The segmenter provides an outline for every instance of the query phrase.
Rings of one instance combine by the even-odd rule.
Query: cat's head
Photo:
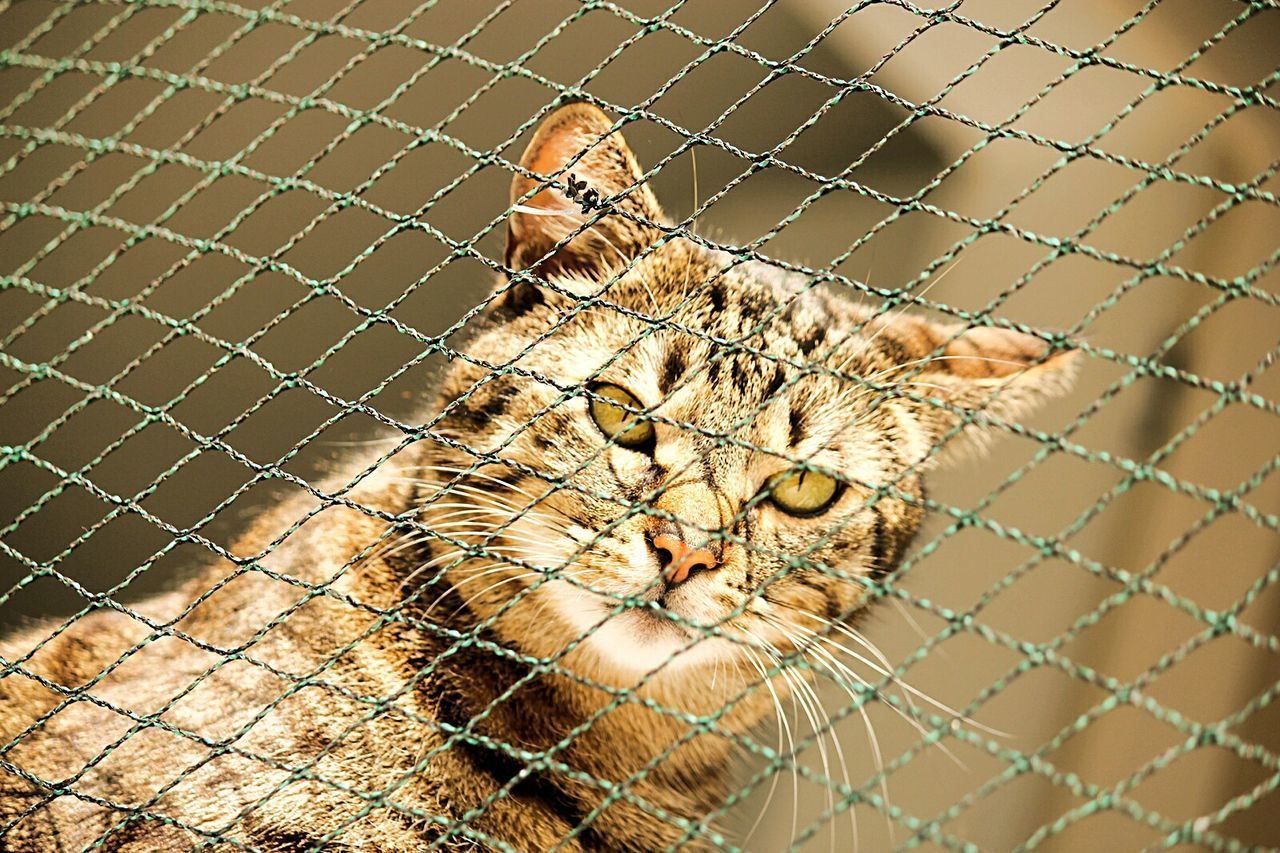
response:
[[[437,429],[468,450],[435,444],[421,494],[428,524],[473,551],[436,542],[432,558],[476,617],[491,620],[504,641],[537,656],[557,656],[568,647],[593,678],[618,683],[662,667],[660,678],[682,678],[728,658],[750,665],[738,641],[787,653],[812,633],[856,612],[868,596],[867,583],[894,569],[924,516],[922,474],[942,455],[1069,386],[1071,353],[1038,337],[998,328],[942,325],[896,310],[886,313],[806,278],[701,246],[671,228],[624,139],[596,108],[577,103],[548,116],[527,149],[513,187],[506,261],[516,275],[500,283],[482,325],[448,375],[439,405],[447,414]],[[581,202],[589,188],[609,203],[601,209]],[[458,484],[441,496],[438,485]]]

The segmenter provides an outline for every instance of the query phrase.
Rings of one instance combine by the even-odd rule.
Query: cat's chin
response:
[[[638,678],[650,675],[661,678],[711,666],[724,658],[726,642],[715,638],[699,637],[694,633],[662,617],[645,610],[632,610],[614,616],[589,635],[583,647],[607,667],[628,678]]]
[[[555,596],[557,611],[576,634],[584,638],[580,648],[603,669],[630,680],[652,675],[658,678],[714,665],[732,653],[732,645],[724,640],[712,637],[699,637],[696,632],[650,610],[639,608],[609,615],[614,608],[604,599],[565,584],[565,589],[547,590]]]

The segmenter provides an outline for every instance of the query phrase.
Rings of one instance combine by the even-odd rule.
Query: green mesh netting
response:
[[[1280,849],[1280,716],[1277,401],[1280,120],[1280,12],[1274,2],[906,2],[619,2],[200,2],[56,3],[0,1],[0,307],[0,403],[0,626],[53,616],[50,638],[94,611],[114,608],[165,635],[198,644],[141,604],[211,557],[227,561],[227,580],[264,569],[231,544],[253,517],[289,491],[377,513],[315,486],[342,445],[387,439],[379,463],[413,440],[446,440],[411,419],[442,364],[465,355],[454,337],[484,308],[501,261],[508,186],[530,133],[558,105],[586,99],[617,120],[679,224],[672,234],[787,270],[896,312],[907,307],[967,324],[1059,329],[1087,354],[1077,392],[1033,421],[1012,425],[986,461],[942,475],[926,504],[929,520],[898,571],[869,587],[883,614],[864,629],[886,650],[854,691],[839,673],[802,659],[782,662],[814,682],[822,705],[784,706],[784,722],[741,740],[743,769],[731,795],[703,822],[677,821],[685,839],[732,849],[1016,849]],[[53,712],[87,701],[129,717],[128,739],[152,726],[275,767],[272,759],[205,736],[97,699],[92,688],[133,653],[82,686],[42,683],[64,696]],[[92,766],[53,780],[23,769],[24,733],[0,746],[0,770],[48,790],[48,797],[94,797],[78,788]],[[464,725],[449,738],[504,750],[530,772],[575,773],[558,754],[480,742]],[[120,821],[88,848],[110,848],[135,817],[166,819],[162,789],[150,804],[102,802]],[[599,804],[565,840],[579,838],[636,780],[583,780],[600,788]],[[208,847],[252,849],[235,831],[171,819]],[[395,793],[430,755],[385,789],[362,791],[366,812],[396,808]],[[40,644],[0,668],[5,679],[35,679]],[[461,821],[448,823],[446,837],[514,849]],[[215,665],[250,662],[270,623]],[[368,696],[355,728],[397,700]],[[293,682],[281,701],[324,675],[275,673]],[[331,589],[300,584],[298,609]],[[689,738],[717,726],[709,717],[688,721]]]

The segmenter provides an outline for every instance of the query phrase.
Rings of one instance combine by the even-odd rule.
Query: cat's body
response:
[[[584,148],[575,170],[618,207],[563,244],[592,218],[519,176],[507,259],[514,270],[535,266],[553,285],[506,284],[443,383],[428,434],[346,489],[366,458],[319,490],[339,499],[295,527],[320,501],[304,495],[261,519],[233,553],[261,560],[213,566],[184,590],[137,605],[160,629],[108,608],[80,620],[23,659],[58,623],[43,624],[0,644],[4,659],[23,663],[0,682],[0,750],[0,821],[0,850],[79,849],[105,835],[103,849],[185,850],[199,844],[267,850],[568,849],[650,850],[711,844],[704,815],[723,804],[741,740],[774,706],[739,642],[759,642],[781,657],[796,650],[798,637],[856,612],[871,578],[896,566],[923,515],[921,473],[970,408],[1005,416],[1066,385],[1066,361],[1031,336],[989,329],[965,331],[860,307],[753,263],[742,264],[646,225],[664,221],[624,144],[601,113],[579,104],[553,114],[532,142],[522,164],[536,174],[558,174]],[[841,374],[887,382],[918,365],[899,395],[872,394]],[[653,417],[642,424],[627,401]]]
[[[405,622],[380,621],[375,609],[391,608],[403,597],[380,579],[404,576],[413,566],[370,558],[327,585],[348,560],[387,528],[356,510],[334,507],[321,512],[262,561],[263,567],[330,590],[295,610],[309,590],[250,571],[218,590],[173,629],[212,647],[237,650],[271,627],[243,651],[246,659],[218,666],[223,657],[178,638],[146,642],[154,633],[131,617],[110,610],[87,617],[49,643],[23,668],[35,675],[86,693],[108,705],[77,702],[29,734],[5,759],[46,781],[66,781],[85,798],[63,796],[37,810],[0,838],[0,850],[78,850],[130,816],[98,805],[90,797],[138,808],[139,816],[108,837],[104,850],[187,850],[206,838],[147,817],[162,815],[265,851],[305,851],[332,831],[337,837],[326,850],[419,850],[445,833],[444,821],[460,819],[515,779],[515,785],[469,826],[523,850],[549,849],[585,817],[603,794],[555,772],[516,777],[525,765],[510,749],[549,750],[611,698],[554,675],[534,679],[469,728],[488,745],[451,737],[529,671],[529,666],[472,643],[442,658],[452,641],[413,626],[421,606],[401,609]],[[606,715],[555,758],[597,778],[624,780],[688,728],[633,705]],[[716,804],[728,746],[722,741],[689,747],[659,766],[635,792],[654,806],[695,820]],[[566,849],[661,849],[680,835],[674,826],[623,803],[606,813]],[[65,697],[29,678],[11,677],[0,683],[5,742]],[[392,462],[347,496],[363,506],[398,515],[409,509],[412,493]],[[226,564],[180,591],[138,607],[143,613],[176,615],[233,571]],[[315,503],[296,501],[280,507],[236,551],[255,554]],[[48,789],[0,776],[0,823],[47,798]],[[48,635],[52,622],[5,641],[2,654],[11,661]],[[100,757],[143,716],[160,712],[170,731],[146,727]],[[366,794],[393,788],[384,807],[356,820],[367,801],[338,785]],[[450,628],[466,633],[476,622],[464,608],[450,618]],[[442,845],[445,850],[481,847],[463,833]],[[103,679],[96,677],[139,643],[142,647]],[[287,768],[308,768],[315,776],[290,782]],[[448,614],[461,602],[450,596],[438,607]],[[271,672],[269,668],[308,679],[308,686]],[[492,631],[481,631],[480,643],[495,643]],[[191,773],[157,798],[184,771]],[[200,686],[174,702],[197,679]]]

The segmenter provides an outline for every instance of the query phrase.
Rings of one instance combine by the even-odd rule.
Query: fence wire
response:
[[[431,849],[461,842],[510,851],[521,846],[471,825],[533,773],[559,774],[597,792],[598,803],[562,841],[590,846],[593,824],[620,802],[680,831],[672,846],[852,848],[854,834],[886,831],[885,848],[1081,847],[1080,825],[1113,817],[1135,847],[1228,850],[1274,848],[1280,745],[1273,734],[1277,681],[1275,416],[1277,172],[1280,168],[1274,3],[1216,2],[1211,27],[1188,4],[1047,2],[1042,6],[864,0],[817,24],[829,5],[767,2],[755,9],[685,0],[641,12],[636,3],[408,3],[46,2],[0,3],[3,304],[0,473],[8,493],[0,536],[5,621],[56,614],[35,646],[0,660],[2,679],[37,682],[60,698],[0,746],[0,769],[39,793],[0,825],[0,842],[59,798],[79,799],[113,813],[112,826],[83,849],[112,849],[143,819],[182,829],[194,848],[258,849],[243,833],[246,820],[300,779],[352,793],[362,804],[316,845],[340,844],[368,815],[387,810],[433,828]],[[359,706],[334,742],[355,741],[440,665],[428,660],[393,695],[368,695],[326,678],[341,657],[393,623],[433,634],[448,648],[511,657],[480,625],[462,634],[413,614],[442,591],[442,573],[388,608],[343,593],[336,580],[406,531],[495,560],[503,556],[351,496],[414,442],[438,442],[474,460],[430,500],[458,496],[457,483],[504,459],[438,427],[450,409],[415,422],[423,377],[457,361],[486,371],[478,387],[521,368],[487,362],[460,345],[471,322],[531,273],[507,268],[498,242],[513,211],[504,195],[529,134],[558,107],[581,100],[600,108],[630,137],[671,143],[642,164],[645,182],[685,189],[694,151],[716,177],[665,235],[803,277],[890,311],[930,312],[951,322],[1021,331],[1083,352],[1082,408],[1048,426],[1003,424],[1027,452],[985,468],[973,502],[938,494],[922,501],[930,522],[894,573],[865,583],[869,599],[929,627],[873,668],[865,687],[825,695],[823,718],[795,713],[793,742],[772,744],[773,731],[733,736],[747,768],[717,808],[697,821],[669,813],[635,789],[684,744],[721,728],[725,711],[686,719],[686,732],[629,779],[598,779],[571,764],[575,730],[549,750],[485,740],[477,725],[516,693],[519,683],[462,725],[421,718],[442,740],[366,791],[325,775],[321,757],[300,765],[252,745],[253,728],[306,688],[318,686]],[[450,820],[406,804],[402,792],[444,752],[465,743],[502,755],[522,772],[466,816]],[[324,583],[270,568],[268,556],[323,511],[340,506],[385,526]],[[113,802],[86,785],[123,743],[157,729],[206,751],[141,802]],[[36,665],[43,649],[82,619],[109,609],[135,620],[146,636],[82,684],[59,684]],[[246,576],[264,576],[297,589],[296,603],[230,647],[184,632],[182,619]],[[162,705],[140,713],[94,690],[160,637],[201,649],[212,662]],[[166,714],[224,669],[246,665],[288,684],[233,731],[213,734],[176,724]],[[227,755],[280,774],[280,783],[229,821],[199,822],[170,809],[166,796]],[[123,728],[93,760],[54,779],[23,766],[23,741],[78,703],[118,716]],[[318,599],[366,613],[367,630],[305,672],[287,670],[254,648]],[[1225,664],[1248,689],[1223,713],[1198,713],[1159,685],[1205,647],[1230,641],[1250,654]],[[975,723],[1008,692],[1046,670],[1080,687],[1028,742]],[[1128,672],[1098,663],[1081,639],[1148,605],[1184,620]],[[1065,567],[1072,584],[1103,592],[1069,602],[1064,620],[1032,639],[995,613],[1022,583]],[[966,113],[964,97],[1012,53],[1058,63],[1046,82],[1002,112]],[[931,591],[929,565],[950,559],[952,540],[1017,551],[963,603]],[[1125,509],[1137,493],[1150,513],[1176,498],[1175,533],[1128,562],[1077,540],[1122,513],[1121,540],[1148,523]],[[758,186],[761,175],[786,184],[784,211],[741,244],[695,227]],[[1127,709],[1159,741],[1106,774],[1069,750]],[[812,267],[773,249],[845,197],[877,211],[839,229],[840,249]],[[1151,792],[1154,781],[1204,752],[1226,755],[1231,771],[1210,809]],[[1248,470],[1225,481],[1176,462],[1201,431],[1234,416],[1256,419],[1248,451],[1219,437],[1210,457],[1247,456]],[[944,273],[994,239],[1022,264],[972,299],[930,292]],[[1071,262],[1102,271],[1087,303],[1064,295],[1052,336],[1021,320],[1020,307]],[[1043,527],[1004,520],[1012,502],[1055,500],[1039,472],[1088,469],[1091,498]],[[892,117],[839,165],[812,156],[804,141],[846,107]],[[876,708],[911,722],[875,765],[852,762],[853,778],[826,765],[825,743],[870,754],[850,733]],[[988,209],[948,190],[1013,145],[1038,157]],[[1032,121],[1089,74],[1105,74],[1111,101],[1058,136]],[[1232,374],[1199,369],[1185,342],[1233,335],[1215,319],[1242,307],[1264,330],[1224,345],[1248,363]],[[963,638],[954,711],[893,691]],[[1111,342],[1094,328],[1154,288],[1165,305],[1148,349]],[[144,594],[171,587],[179,566],[213,560],[227,569],[214,585],[167,616],[148,610]],[[229,542],[282,489],[311,496],[310,508],[251,551]],[[934,91],[909,97],[893,89],[931,59],[938,34],[978,45]],[[941,135],[924,181],[903,191],[873,171],[901,145],[917,145]],[[865,272],[868,250],[902,232],[934,234],[886,285]],[[752,101],[793,81],[822,93],[789,127],[771,126]],[[861,66],[828,61],[874,15],[892,13],[900,29]],[[1168,566],[1226,524],[1253,550],[1196,555],[1201,583],[1167,581]],[[336,440],[361,441],[391,435],[333,490],[317,477]],[[942,745],[973,757],[974,770],[941,787],[948,800],[913,795]],[[657,40],[643,98],[611,100],[610,70]],[[1161,426],[1140,410],[1107,422],[1108,408],[1157,383],[1156,406],[1192,399],[1186,419]],[[1197,153],[1260,115],[1245,171]],[[695,80],[719,99],[704,126],[664,107]],[[991,803],[1019,802],[1027,817],[1011,840],[983,834]],[[1045,195],[1088,207],[1069,229],[1023,213]],[[1174,127],[1149,118],[1153,105],[1172,94],[1213,104]],[[1098,26],[1092,42],[1059,38],[1052,25],[1074,15]],[[619,310],[608,289],[642,259],[633,259],[578,310]],[[580,729],[635,700],[635,691],[592,685],[612,697]],[[571,674],[557,657],[531,659],[528,678]],[[739,88],[713,83],[729,61],[755,70]],[[768,320],[740,341],[713,341],[725,353],[754,352]],[[842,676],[794,657],[776,664],[839,684]],[[799,820],[801,797],[771,796],[783,776],[817,804]],[[1168,192],[1196,193],[1197,206],[1162,217]],[[1262,58],[1235,74],[1213,56],[1251,51]],[[1146,435],[1120,451],[1090,426]],[[565,481],[534,468],[517,472],[554,493]],[[786,19],[805,32],[784,50],[773,40]],[[419,158],[430,158],[439,184],[415,185]],[[647,324],[637,341],[670,327],[669,319],[635,314]],[[569,400],[587,387],[537,375]],[[861,391],[886,392],[864,377],[839,375]],[[779,555],[793,568],[814,566],[805,552]],[[1038,786],[1022,800],[1001,800],[1030,779]],[[391,253],[406,253],[405,269],[386,273]],[[758,812],[769,840],[748,840]],[[736,702],[768,688],[765,672]],[[623,503],[624,519],[656,509]]]

